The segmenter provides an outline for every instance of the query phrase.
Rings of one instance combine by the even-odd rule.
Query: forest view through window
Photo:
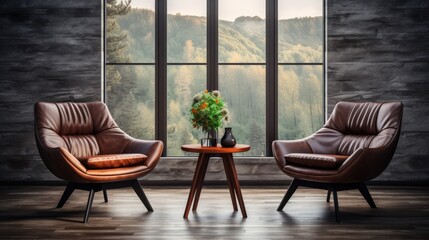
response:
[[[219,89],[230,111],[230,119],[224,126],[231,127],[238,143],[251,145],[251,150],[242,156],[269,156],[270,141],[275,139],[295,139],[307,136],[322,126],[324,120],[324,0],[114,0],[105,0],[105,98],[114,119],[121,128],[133,137],[144,139],[161,139],[165,144],[166,156],[180,156],[191,155],[180,150],[182,144],[198,143],[203,136],[202,131],[193,128],[189,120],[189,109],[195,94],[213,86]],[[267,94],[270,84],[274,84],[276,94]],[[276,105],[274,113],[266,110],[270,105]],[[216,32],[217,39],[211,39],[209,32]],[[277,14],[267,15],[267,9],[273,9]],[[209,75],[209,69],[215,69],[216,74]],[[277,42],[276,47],[270,49],[271,42]],[[223,133],[223,128],[218,130],[220,138]],[[215,52],[215,61],[209,59]],[[213,15],[217,24],[212,24]],[[267,62],[276,62],[273,67]],[[271,26],[266,23],[276,23]],[[268,122],[278,123],[273,125]]]

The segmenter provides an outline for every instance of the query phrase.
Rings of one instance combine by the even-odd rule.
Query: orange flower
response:
[[[195,114],[198,112],[195,108],[192,108],[192,113]]]
[[[207,107],[207,103],[205,101],[202,105],[201,103],[200,109],[205,109]]]
[[[204,93],[208,93],[208,92],[207,88],[204,92]]]
[[[219,104],[219,100],[217,98],[215,102],[217,103],[215,104]]]

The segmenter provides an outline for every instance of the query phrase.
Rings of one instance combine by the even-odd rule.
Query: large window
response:
[[[234,135],[240,143],[249,144],[253,147],[245,156],[272,156],[270,146],[274,139],[296,139],[306,136],[322,126],[324,119],[324,38],[324,0],[130,0],[105,0],[105,100],[116,122],[132,136],[145,139],[160,139],[166,144],[164,156],[182,156],[186,154],[179,149],[182,144],[199,142],[203,135],[201,131],[193,128],[188,119],[188,110],[196,93],[205,90],[220,90],[230,110],[230,119],[225,125],[233,128]],[[224,134],[221,128],[219,135]]]

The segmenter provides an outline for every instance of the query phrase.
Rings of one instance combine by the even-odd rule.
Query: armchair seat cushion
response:
[[[104,181],[112,181],[120,179],[125,179],[122,177],[127,176],[135,176],[135,174],[140,173],[145,173],[150,171],[150,170],[147,166],[143,165],[136,165],[132,166],[115,168],[95,169],[88,169],[86,173],[87,174],[92,176],[99,177]]]
[[[312,168],[331,169],[338,169],[339,167],[349,156],[342,155],[320,154],[295,153],[291,153],[284,156],[287,164],[295,165],[299,166]]]
[[[82,157],[78,158],[88,169],[99,169],[114,168],[127,167],[137,165],[143,163],[148,157],[144,154],[132,153],[130,154],[116,154],[98,155]]]

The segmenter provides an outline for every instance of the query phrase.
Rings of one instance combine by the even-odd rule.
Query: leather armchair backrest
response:
[[[339,102],[335,107],[330,117],[326,123],[321,129],[311,136],[307,140],[314,153],[327,153],[343,155],[350,155],[357,150],[361,148],[377,148],[386,146],[392,143],[396,144],[399,137],[399,133],[401,123],[403,107],[400,102],[384,103],[363,103]]]
[[[114,153],[121,153],[128,142],[129,137],[122,131],[118,127],[112,118],[106,105],[100,102],[78,103],[64,102],[66,103],[54,103],[38,102],[35,106],[36,138],[41,151],[45,149],[63,147],[76,157]]]

